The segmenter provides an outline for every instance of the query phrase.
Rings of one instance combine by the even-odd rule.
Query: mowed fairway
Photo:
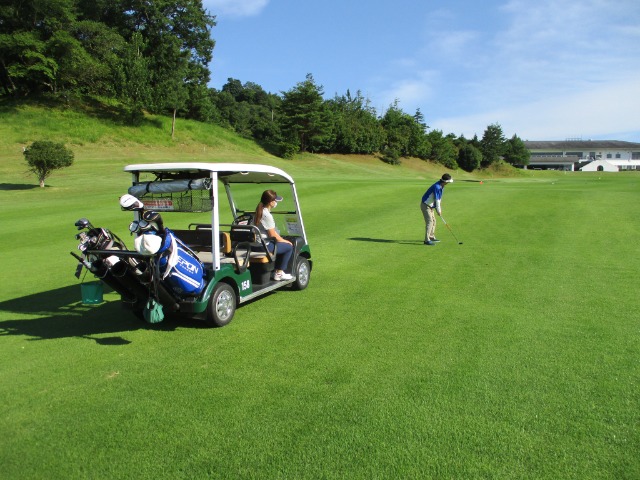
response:
[[[3,181],[0,239],[0,345],[0,477],[8,479],[224,478],[297,479],[445,478],[640,479],[640,301],[638,293],[640,177],[636,174],[541,174],[523,178],[456,182],[445,189],[443,214],[463,246],[439,222],[437,247],[422,246],[424,227],[418,199],[439,174],[415,174],[388,166],[308,165],[299,160],[275,163],[296,178],[314,262],[310,288],[301,292],[282,291],[239,308],[233,322],[223,329],[209,329],[196,323],[168,321],[157,327],[148,326],[123,311],[112,293],[101,306],[81,306],[79,282],[73,277],[74,222],[82,215],[128,239],[129,214],[119,210],[117,200],[129,183],[120,161],[108,161],[94,173],[86,162],[52,176],[47,189],[23,188],[17,175]]]

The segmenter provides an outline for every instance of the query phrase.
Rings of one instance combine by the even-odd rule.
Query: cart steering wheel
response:
[[[252,213],[245,213],[235,218],[234,222],[233,220],[233,225],[249,225],[253,224],[253,220],[254,214]]]

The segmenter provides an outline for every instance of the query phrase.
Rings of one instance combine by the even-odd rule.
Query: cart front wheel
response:
[[[292,286],[294,290],[304,290],[308,286],[310,279],[311,268],[308,259],[300,255],[297,260],[295,273],[296,279]]]

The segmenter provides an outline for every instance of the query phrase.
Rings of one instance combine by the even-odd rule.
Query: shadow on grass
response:
[[[12,191],[23,190],[32,190],[30,189],[40,188],[39,185],[27,184],[20,184],[4,183],[0,183],[0,190]]]
[[[75,111],[84,113],[90,116],[105,122],[109,122],[117,126],[134,127],[148,126],[159,129],[163,127],[160,119],[145,117],[142,112],[133,111],[122,105],[110,105],[89,96],[81,96],[58,104],[59,108],[70,108]]]
[[[384,239],[364,237],[352,237],[347,240],[358,241],[378,243],[390,243],[410,245],[423,245],[424,243],[423,241],[413,240],[404,240]]]
[[[31,340],[60,339],[74,337],[90,339],[101,345],[123,345],[132,343],[119,335],[102,337],[106,334],[117,334],[143,329],[166,330],[174,330],[177,324],[175,320],[168,319],[158,325],[149,325],[121,306],[120,302],[106,302],[96,305],[85,305],[80,302],[81,294],[79,284],[1,302],[0,303],[0,315],[8,320],[0,320],[0,335],[20,335],[30,337]],[[39,316],[39,318],[29,319],[11,318],[11,314]]]

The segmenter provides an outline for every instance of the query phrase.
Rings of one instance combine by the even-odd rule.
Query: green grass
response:
[[[21,155],[1,156],[0,292],[0,461],[3,479],[61,478],[312,478],[444,478],[625,479],[640,478],[640,438],[638,257],[640,177],[634,174],[571,174],[535,172],[513,178],[484,178],[484,183],[457,181],[445,190],[444,214],[463,246],[439,223],[436,248],[421,245],[424,226],[418,203],[425,188],[439,176],[440,169],[410,162],[395,168],[367,158],[303,157],[288,162],[226,145],[197,154],[197,160],[216,160],[235,150],[234,161],[256,161],[281,166],[296,178],[315,264],[309,288],[302,292],[282,291],[239,308],[233,322],[223,329],[208,329],[197,323],[169,321],[152,328],[123,312],[112,293],[101,306],[83,306],[70,252],[75,246],[73,222],[83,215],[125,237],[130,216],[116,206],[129,182],[121,167],[130,161],[187,160],[189,155],[178,146],[78,146],[75,166],[55,173],[44,190],[20,170]],[[458,172],[453,176],[460,180],[474,178]]]

